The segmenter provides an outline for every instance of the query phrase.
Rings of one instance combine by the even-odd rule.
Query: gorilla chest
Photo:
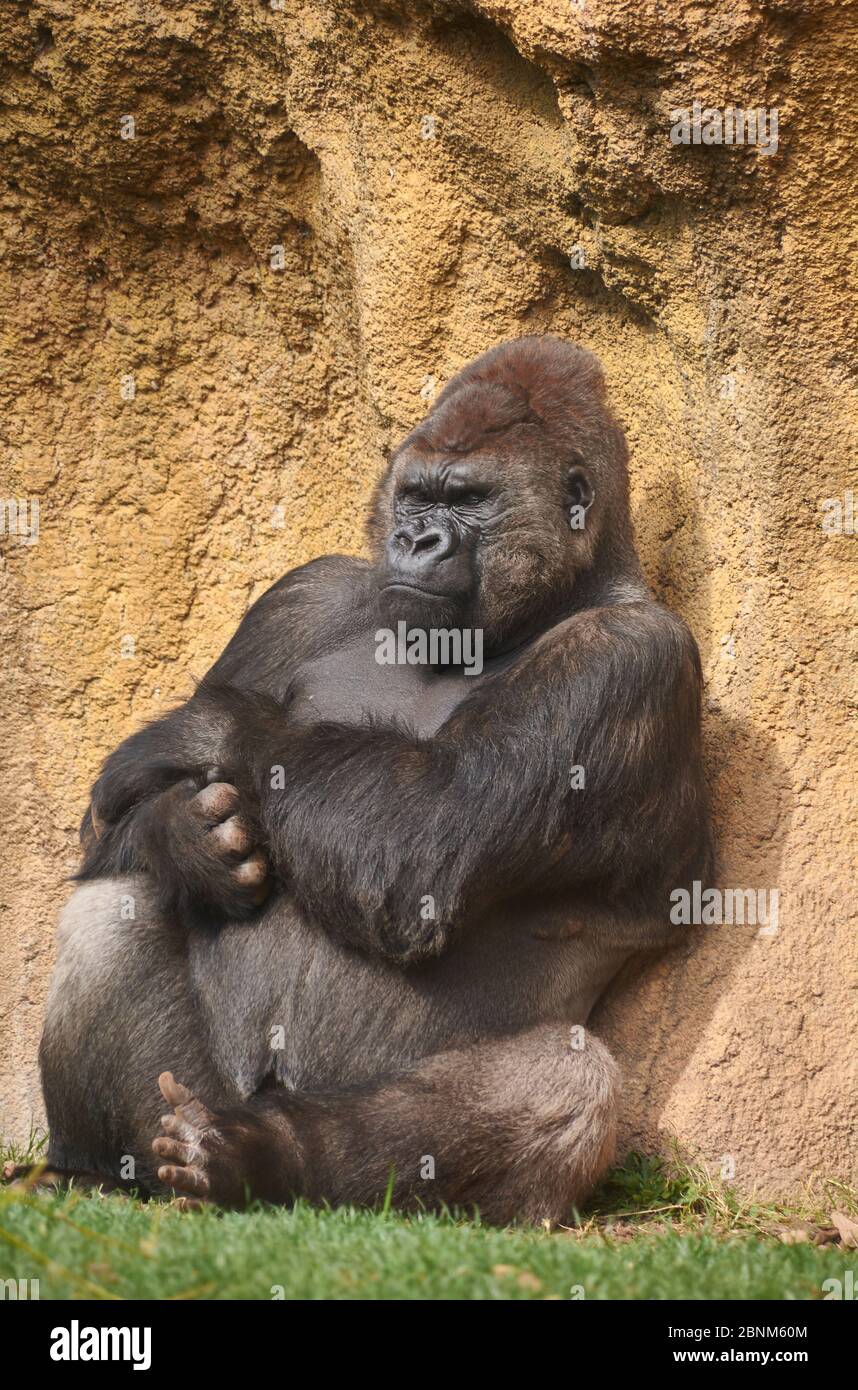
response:
[[[287,694],[290,717],[307,724],[328,720],[357,725],[373,721],[395,721],[403,723],[420,736],[431,736],[484,678],[480,675],[470,676],[459,670],[440,672],[426,666],[397,661],[382,663],[375,658],[379,649],[368,632],[348,642],[333,652],[309,661],[301,666],[290,683]]]

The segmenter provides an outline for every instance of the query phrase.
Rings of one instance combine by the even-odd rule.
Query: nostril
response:
[[[414,552],[417,553],[437,549],[441,543],[442,539],[440,531],[436,530],[428,530],[423,532],[414,539]]]

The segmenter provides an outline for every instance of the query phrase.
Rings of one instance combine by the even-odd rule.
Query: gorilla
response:
[[[373,498],[368,527],[370,560],[331,554],[290,571],[258,600],[190,700],[127,739],[105,762],[80,829],[85,859],[64,914],[40,1054],[52,1169],[238,1207],[248,1200],[371,1203],[388,1192],[401,1209],[476,1208],[489,1223],[566,1219],[613,1159],[618,1092],[616,1063],[585,1026],[595,1003],[626,960],[671,944],[670,891],[706,877],[712,849],[700,743],[701,669],[696,645],[685,624],[649,595],[637,557],[629,509],[626,441],[607,404],[601,367],[590,352],[554,337],[527,337],[498,346],[462,369],[392,456]],[[406,660],[380,661],[380,633],[406,633]],[[422,659],[420,637],[445,635],[450,660]],[[464,633],[481,639],[481,670],[460,659]]]

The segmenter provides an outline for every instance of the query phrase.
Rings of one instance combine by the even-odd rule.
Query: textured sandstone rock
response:
[[[688,950],[617,985],[596,1021],[626,1069],[626,1140],[662,1144],[672,1132],[714,1164],[731,1154],[740,1186],[792,1190],[814,1172],[848,1175],[855,1129],[856,955],[852,863],[855,819],[854,604],[858,535],[825,535],[820,503],[856,484],[856,9],[845,5],[779,0],[689,6],[677,0],[370,0],[284,0],[280,9],[252,0],[9,0],[0,16],[2,196],[0,497],[40,498],[39,543],[2,538],[4,727],[0,1131],[24,1135],[39,1112],[35,1051],[64,876],[74,867],[76,825],[99,760],[121,737],[189,691],[255,596],[288,567],[328,550],[359,547],[361,512],[387,449],[420,416],[430,395],[471,355],[508,336],[549,330],[583,341],[602,357],[632,448],[634,513],[652,586],[688,619],[700,643],[707,680],[706,736],[726,886],[780,888],[780,932],[770,939],[742,926],[691,929]],[[780,109],[779,152],[669,144],[670,111],[699,98],[704,106],[759,105]]]

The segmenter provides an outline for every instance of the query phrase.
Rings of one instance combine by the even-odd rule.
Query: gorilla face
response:
[[[480,450],[465,459],[431,454],[405,447],[393,468],[390,525],[382,546],[378,570],[381,612],[388,626],[404,620],[413,628],[479,628],[488,649],[497,650],[526,634],[529,627],[545,618],[545,606],[568,598],[581,560],[581,536],[594,495],[593,481],[586,467],[576,461],[565,469],[546,458],[545,440],[506,439],[492,455]],[[534,463],[527,443],[541,445],[541,459]],[[573,529],[573,509],[581,527]]]
[[[557,606],[569,597],[581,558],[580,536],[596,490],[586,468],[577,462],[565,470],[524,463],[522,441],[514,441],[511,458],[479,452],[466,459],[428,457],[407,448],[396,465],[391,524],[382,551],[378,576],[382,615],[391,628],[402,619],[413,628],[482,628],[486,647],[495,650],[526,634],[529,626],[545,619],[545,605]],[[573,506],[581,523],[580,531],[573,530]]]
[[[377,489],[368,529],[376,555],[380,605],[387,626],[403,620],[413,627],[470,627],[482,629],[486,652],[508,649],[593,595],[611,574],[640,575],[628,508],[627,452],[624,438],[605,401],[602,373],[593,355],[560,339],[529,337],[490,351],[459,372],[397,451]]]
[[[480,589],[480,544],[482,532],[498,514],[499,492],[477,461],[426,461],[404,458],[393,497],[393,525],[387,537],[379,574],[383,612],[392,620],[404,619],[413,627],[472,627]]]

